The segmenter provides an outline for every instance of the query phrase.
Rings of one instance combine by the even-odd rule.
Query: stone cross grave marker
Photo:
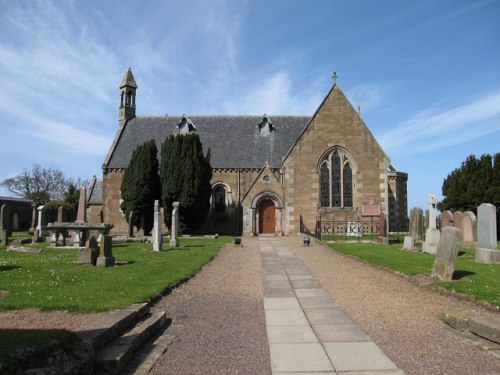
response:
[[[475,254],[475,261],[482,263],[500,263],[500,252],[497,248],[497,237],[496,208],[494,205],[487,203],[482,203],[477,210],[477,242]]]
[[[436,227],[436,207],[437,201],[435,196],[432,192],[429,197],[428,222],[428,228],[426,231],[425,240],[423,244],[422,250],[427,253],[436,254],[438,246],[440,239],[440,231]]]
[[[476,216],[473,212],[469,211],[463,212],[462,219],[463,241],[463,247],[473,247],[476,245],[477,239]]]
[[[154,205],[154,223],[152,236],[153,244],[153,250],[156,251],[162,251],[163,242],[161,230],[161,219],[159,207],[159,200],[155,200]]]
[[[179,207],[180,202],[173,202],[173,206],[172,215],[170,237],[169,245],[173,247],[178,247],[179,245],[178,233],[179,221],[179,214],[180,216]]]
[[[458,256],[458,252],[461,246],[462,236],[462,230],[451,226],[447,226],[442,230],[435,261],[433,267],[432,276],[444,281],[451,281],[453,274],[456,260]]]

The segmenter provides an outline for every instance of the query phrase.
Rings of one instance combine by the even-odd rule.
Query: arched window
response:
[[[220,185],[219,185],[214,189],[213,193],[214,211],[217,212],[225,212],[226,207],[225,203],[226,197],[226,192],[224,187]]]
[[[321,164],[320,171],[320,203],[321,207],[353,207],[353,184],[351,163],[345,153],[338,149],[335,149],[325,156]]]

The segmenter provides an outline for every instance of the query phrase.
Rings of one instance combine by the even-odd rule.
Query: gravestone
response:
[[[387,228],[385,215],[382,211],[379,216],[379,242],[388,246],[389,242],[387,235],[387,231],[386,228]]]
[[[96,265],[99,267],[107,267],[115,265],[115,259],[112,254],[112,236],[108,235],[101,236],[99,257],[97,259]]]
[[[441,214],[440,221],[440,228],[441,230],[446,227],[449,226],[453,226],[453,215],[451,211],[445,211]]]
[[[85,223],[86,221],[86,189],[81,187],[80,191],[78,209],[77,214],[77,218],[76,222],[79,223]]]
[[[34,234],[35,229],[36,225],[36,216],[37,210],[35,201],[34,203],[33,201],[31,205],[32,209],[32,218],[31,225],[29,229],[29,233],[32,234]]]
[[[43,230],[44,224],[43,222],[44,218],[43,216],[44,206],[42,205],[37,208],[38,214],[38,220],[36,229],[38,232],[36,236],[34,236],[38,238],[34,239],[35,243],[36,242],[40,241],[43,237]]]
[[[440,231],[436,227],[436,207],[437,201],[435,196],[432,192],[429,197],[429,206],[427,218],[428,218],[428,228],[426,231],[425,240],[422,248],[423,252],[432,254],[436,254],[438,246],[440,239]]]
[[[179,214],[180,216],[179,207],[179,202],[173,202],[173,206],[172,215],[171,225],[170,238],[169,245],[173,247],[178,247],[179,245],[178,233],[179,221]]]
[[[132,237],[134,236],[133,231],[134,231],[133,218],[133,212],[132,210],[129,214],[128,227],[128,237]]]
[[[432,276],[444,281],[451,281],[453,274],[456,260],[458,256],[458,251],[460,250],[462,238],[462,230],[451,226],[447,226],[442,230],[435,261],[433,267]]]
[[[463,215],[462,212],[458,211],[454,211],[456,212],[453,212],[453,225],[455,228],[462,229],[462,219]]]
[[[463,247],[472,247],[476,246],[477,238],[476,215],[470,211],[465,211],[462,216],[462,222],[461,224],[463,232]]]
[[[405,236],[404,238],[403,249],[406,250],[414,250],[415,248],[415,242],[413,237],[411,236]]]
[[[9,244],[8,235],[7,230],[3,229],[0,229],[0,243],[3,243],[4,246],[8,246]]]
[[[10,218],[9,220],[10,212],[9,207],[5,204],[3,204],[0,209],[0,231],[4,230],[7,232],[7,236],[11,235],[10,230]]]
[[[410,215],[410,221],[409,236],[413,237],[416,243],[423,241],[424,237],[424,232],[423,209],[416,207],[411,210]]]
[[[154,206],[154,223],[152,236],[153,242],[153,250],[156,251],[161,251],[164,249],[162,248],[163,242],[161,230],[161,223],[159,207],[159,201],[155,199]]]
[[[80,249],[79,253],[78,262],[80,264],[87,264],[96,265],[99,254],[99,244],[95,237],[91,237],[87,242],[84,248]]]
[[[477,210],[477,239],[478,239],[475,252],[475,261],[481,263],[500,263],[500,252],[497,248],[497,233],[496,212],[496,208],[494,205],[487,203],[482,203]]]

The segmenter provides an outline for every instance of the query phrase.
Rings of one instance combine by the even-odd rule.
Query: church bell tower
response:
[[[129,68],[120,84],[120,92],[121,98],[119,110],[119,123],[121,127],[130,119],[136,117],[136,106],[135,102],[137,86],[131,68]]]

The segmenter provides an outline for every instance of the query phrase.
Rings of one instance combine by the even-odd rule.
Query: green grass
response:
[[[465,248],[460,251],[455,265],[454,280],[450,282],[436,282],[436,285],[452,291],[473,296],[478,299],[486,301],[496,308],[500,307],[500,264],[483,264],[474,262],[474,250]],[[422,274],[427,275],[431,274],[435,256],[430,254],[418,252],[410,252],[401,250],[401,244],[395,244],[387,246],[378,244],[350,243],[336,243],[328,245],[337,251],[363,259],[372,264],[379,265],[410,276]]]
[[[181,238],[180,243],[181,249],[158,252],[151,251],[152,244],[133,243],[113,245],[113,253],[118,266],[105,268],[74,264],[79,250],[67,249],[52,249],[42,244],[43,252],[39,254],[32,254],[6,251],[4,246],[0,246],[0,290],[7,291],[7,295],[0,298],[0,310],[16,310],[28,308],[37,308],[43,310],[67,310],[73,312],[95,312],[121,308],[130,304],[143,301],[166,288],[195,273],[205,264],[215,257],[223,245],[231,241],[232,237],[220,237],[216,239]]]

